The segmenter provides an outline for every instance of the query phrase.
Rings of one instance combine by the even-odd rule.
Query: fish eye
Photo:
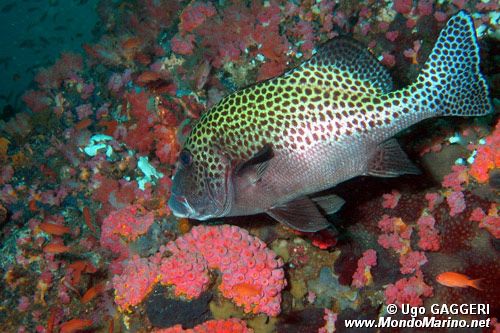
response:
[[[179,156],[179,158],[183,166],[188,166],[190,165],[192,161],[192,157],[189,151],[185,150],[182,150]]]

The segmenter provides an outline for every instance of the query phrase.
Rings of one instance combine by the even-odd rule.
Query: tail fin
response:
[[[422,111],[432,116],[444,116],[448,115],[465,116],[477,116],[484,115],[492,111],[492,106],[488,96],[488,87],[484,78],[480,72],[479,65],[479,50],[473,20],[467,13],[462,11],[448,20],[446,27],[442,30],[436,43],[416,83],[410,87],[411,94],[416,100]]]
[[[481,283],[484,279],[485,278],[481,278],[479,279],[471,280],[469,286],[474,288],[478,290],[483,290],[482,286],[481,288]]]

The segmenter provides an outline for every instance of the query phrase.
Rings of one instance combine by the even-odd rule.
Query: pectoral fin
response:
[[[266,212],[278,221],[294,229],[305,232],[315,232],[326,228],[331,225],[321,213],[315,203],[310,199],[306,197],[302,197],[282,205],[274,207]]]
[[[401,148],[395,139],[389,139],[379,145],[377,150],[371,160],[369,161],[367,173],[372,176],[385,177],[396,177],[405,174],[421,174],[420,170],[410,161],[406,154]]]
[[[260,150],[249,159],[236,167],[235,171],[235,175],[239,177],[243,177],[248,179],[250,183],[254,184],[260,180],[266,171],[270,161],[274,156],[273,147],[269,144],[265,144],[261,150]]]

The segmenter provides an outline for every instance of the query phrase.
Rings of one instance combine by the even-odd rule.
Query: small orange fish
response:
[[[92,218],[90,210],[87,206],[85,206],[82,211],[84,219],[84,221],[87,226],[94,234],[98,232],[92,222]]]
[[[50,243],[43,248],[43,252],[47,253],[58,254],[59,254],[71,251],[70,247],[63,245],[65,244]]]
[[[142,86],[146,85],[149,83],[161,80],[163,80],[161,75],[159,73],[152,71],[144,71],[138,76],[136,80],[137,84],[141,85]]]
[[[99,283],[88,289],[82,297],[81,300],[82,303],[85,304],[89,302],[104,291],[105,289],[105,283]]]
[[[75,124],[75,129],[79,131],[84,129],[91,125],[92,124],[92,120],[88,118],[86,118],[82,120]]]
[[[70,233],[70,228],[65,226],[48,222],[44,222],[39,225],[40,229],[46,233],[59,236]]]
[[[68,321],[61,324],[60,329],[60,333],[71,333],[79,331],[85,329],[93,324],[93,320],[83,319],[73,319]]]
[[[436,281],[444,286],[461,288],[472,287],[478,290],[482,290],[479,284],[482,279],[478,279],[472,280],[467,276],[463,274],[454,272],[445,272],[440,274],[436,277]]]
[[[259,295],[261,292],[261,287],[259,286],[247,283],[241,283],[233,286],[232,289],[236,294],[237,292],[237,297],[253,297]]]
[[[125,50],[136,49],[141,45],[141,39],[137,37],[133,37],[126,39],[123,41],[122,42],[122,46]]]

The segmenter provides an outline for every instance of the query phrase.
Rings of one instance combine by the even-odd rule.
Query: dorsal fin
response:
[[[348,37],[337,37],[320,46],[316,54],[300,66],[289,73],[292,77],[296,71],[295,76],[302,75],[312,75],[316,77],[314,85],[322,82],[322,88],[336,90],[351,91],[356,93],[379,94],[384,94],[393,90],[393,83],[390,75],[388,71],[362,44]],[[326,79],[327,74],[333,75],[333,80]]]

